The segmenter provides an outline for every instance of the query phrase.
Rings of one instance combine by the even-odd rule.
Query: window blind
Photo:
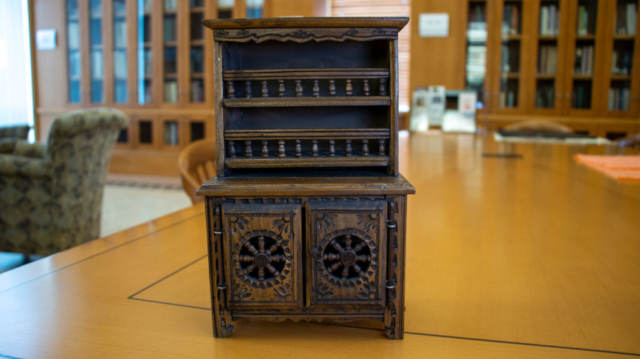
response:
[[[397,17],[404,16],[409,17],[411,12],[411,0],[332,0],[332,16],[362,16]],[[410,47],[411,25],[407,24],[404,29],[400,32],[398,44],[399,82],[399,103],[400,111],[404,112],[408,111],[410,102],[409,85],[410,57]]]

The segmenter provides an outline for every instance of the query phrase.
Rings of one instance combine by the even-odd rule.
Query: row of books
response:
[[[194,79],[191,83],[191,97],[192,95],[191,101],[195,103],[205,102],[204,101],[204,90],[203,81],[199,79]]]
[[[177,39],[177,30],[176,23],[177,23],[175,15],[170,15],[166,16],[165,16],[163,24],[164,24],[164,41],[176,41]]]
[[[486,46],[482,45],[469,45],[467,48],[467,59],[466,68],[467,72],[480,72],[484,74],[486,71],[486,63],[487,53]]]
[[[573,93],[572,100],[572,108],[579,109],[587,109],[591,108],[591,83],[574,83]]]
[[[67,47],[69,50],[74,49],[79,49],[79,25],[77,21],[70,21],[67,25]]]
[[[558,35],[559,31],[559,22],[560,14],[557,5],[553,4],[549,5],[545,5],[541,6],[540,19],[540,35]]]
[[[178,123],[177,121],[168,121],[164,123],[164,141],[165,145],[170,145],[174,146],[179,144]]]
[[[91,55],[91,67],[90,65],[91,73],[91,78],[94,79],[101,79],[103,76],[103,55],[102,50],[92,50]]]
[[[511,44],[509,45],[503,45],[501,53],[501,67],[503,72],[518,72],[519,70],[520,60],[519,55],[520,57],[519,45]]]
[[[585,5],[580,5],[578,10],[577,29],[577,34],[580,35],[586,35],[590,33],[589,30],[589,14],[587,9]]]
[[[165,81],[164,86],[164,101],[167,103],[176,103],[178,100],[178,86],[177,81]]]
[[[138,82],[138,101],[140,104],[151,103],[152,100],[151,81],[147,79],[143,79]]]
[[[151,11],[151,4],[152,0],[143,0],[142,4],[142,8],[141,10],[146,13],[150,13]]]
[[[481,4],[475,4],[469,11],[469,18],[468,20],[470,24],[475,23],[485,23],[486,25],[486,21],[485,6]]]
[[[520,10],[518,5],[505,4],[503,11],[502,33],[505,34],[515,35],[520,33]]]
[[[114,28],[114,48],[126,48],[127,44],[127,22],[123,19],[119,19],[115,21]]]
[[[79,79],[81,75],[80,76],[81,62],[81,56],[79,50],[68,50],[68,70],[70,79]]]
[[[539,85],[536,91],[535,104],[535,108],[553,108],[555,99],[555,88],[554,83],[545,83]]]
[[[611,73],[615,75],[628,75],[631,73],[632,59],[632,55],[630,51],[622,51],[622,54],[618,49],[614,49],[612,56],[612,68]]]
[[[152,74],[152,50],[149,48],[144,48],[143,53],[143,60],[142,64],[143,68],[139,69],[139,73],[144,75],[147,76],[151,76]]]
[[[594,47],[591,45],[584,45],[576,48],[575,62],[574,69],[574,73],[580,75],[591,75],[593,71],[594,53]]]
[[[557,66],[557,46],[553,45],[544,45],[540,47],[539,60],[539,64],[538,73],[543,74],[556,74]]]
[[[163,5],[164,10],[176,10],[177,6],[177,0],[164,0]]]
[[[517,106],[516,101],[517,96],[515,92],[513,91],[508,91],[506,92],[500,92],[499,104],[501,108],[510,108],[515,107]]]
[[[169,81],[165,81],[164,86],[164,101],[167,103],[174,103],[178,102],[178,85],[177,81],[171,80]],[[197,103],[204,102],[204,85],[202,79],[194,79],[191,83],[191,102]]]
[[[616,88],[609,88],[609,98],[608,107],[610,111],[625,111],[629,109],[630,97],[630,89],[627,87],[620,87]]]
[[[126,50],[114,50],[114,75],[116,78],[125,79],[127,78],[127,63]]]
[[[637,21],[637,3],[619,3],[616,12],[616,34],[623,35],[635,35],[636,31]]]
[[[124,79],[116,79],[115,83],[114,84],[114,102],[119,103],[125,103],[128,101],[127,98],[127,82],[126,78]]]

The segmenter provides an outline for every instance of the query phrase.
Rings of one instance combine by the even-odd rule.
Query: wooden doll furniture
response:
[[[272,19],[205,20],[204,25],[213,30],[216,134],[216,175],[197,191],[206,201],[214,333],[215,337],[228,337],[233,329],[232,321],[243,318],[348,321],[358,319],[369,319],[384,322],[389,339],[401,339],[403,335],[405,246],[407,195],[415,193],[413,187],[398,171],[398,77],[397,62],[398,32],[408,23],[408,18],[291,18]]]

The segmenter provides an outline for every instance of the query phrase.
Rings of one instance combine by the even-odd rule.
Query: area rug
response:
[[[620,182],[625,182],[640,183],[640,155],[617,156],[605,155],[590,155],[578,154],[573,157],[576,162],[584,165],[602,173],[609,177],[613,178]]]

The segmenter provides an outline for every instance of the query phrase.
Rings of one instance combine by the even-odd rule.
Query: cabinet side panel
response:
[[[405,258],[406,250],[405,245],[406,223],[406,196],[390,197],[388,200],[389,212],[388,235],[388,258],[387,303],[385,315],[385,332],[390,339],[403,339],[404,331],[404,294],[405,272]]]
[[[390,116],[390,124],[391,134],[389,146],[390,159],[389,170],[389,174],[395,176],[399,176],[398,159],[398,153],[399,149],[398,142],[398,119],[399,121],[398,107],[398,40],[396,39],[389,42],[390,70],[390,95],[391,99]]]
[[[214,100],[215,104],[214,108],[215,118],[215,136],[217,153],[216,154],[216,172],[218,177],[224,177],[224,140],[223,117],[222,109],[221,105],[223,96],[222,61],[222,43],[218,41],[214,41],[214,49],[213,53],[214,63],[214,84],[213,89],[215,98]]]

